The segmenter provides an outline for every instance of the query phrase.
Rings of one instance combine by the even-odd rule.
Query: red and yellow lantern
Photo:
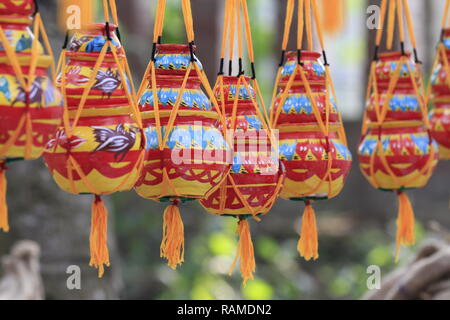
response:
[[[294,11],[295,1],[288,1],[286,23],[286,29],[282,46],[283,58],[278,71],[271,115],[272,126],[279,130],[280,142],[279,141],[280,159],[286,171],[284,184],[280,196],[286,200],[304,201],[306,206],[302,221],[301,237],[298,243],[298,251],[306,260],[318,258],[318,245],[316,219],[311,204],[313,200],[329,199],[338,195],[342,189],[351,166],[352,156],[347,146],[341,118],[336,106],[336,99],[324,49],[323,51],[324,65],[319,61],[321,54],[313,51],[312,21],[316,20],[316,27],[320,42],[323,48],[323,41],[318,16],[316,0],[299,0],[298,9],[299,24],[297,50],[293,52],[286,52],[289,36],[289,31]],[[305,24],[309,50],[302,50],[302,37]],[[284,65],[285,56],[287,60]]]
[[[371,66],[366,110],[363,125],[362,138],[358,150],[361,172],[375,188],[397,192],[399,200],[399,213],[397,221],[397,258],[401,245],[411,245],[414,241],[414,216],[411,204],[404,190],[414,188],[419,188],[425,186],[432,174],[438,159],[437,146],[430,134],[426,105],[421,76],[421,68],[418,62],[413,30],[407,1],[403,1],[407,18],[409,33],[414,50],[414,61],[409,53],[404,50],[405,35],[403,28],[403,6],[401,1],[397,7],[390,0],[387,46],[389,51],[392,47],[394,27],[392,18],[397,14],[399,21],[400,37],[402,52],[388,52],[378,54],[378,48],[381,42],[383,28],[378,30],[376,47],[377,51]],[[383,0],[382,5],[382,28],[386,17],[387,1]]]
[[[245,283],[252,278],[256,268],[253,245],[250,233],[249,218],[258,220],[270,210],[278,197],[283,182],[283,178],[276,149],[275,136],[268,124],[268,118],[263,99],[261,98],[259,85],[256,78],[251,29],[246,0],[227,0],[225,6],[224,27],[222,45],[220,69],[214,91],[226,118],[225,135],[230,138],[234,153],[231,168],[226,178],[218,188],[199,203],[211,214],[238,218],[237,234],[239,234],[239,242],[236,258],[230,269],[230,275],[236,263],[240,258],[240,270]],[[247,50],[252,72],[252,78],[244,76],[243,61],[242,29],[245,29]],[[239,69],[236,76],[232,75],[233,53],[234,40],[237,34],[238,45],[238,59]],[[224,63],[227,44],[229,51],[229,76],[224,75]],[[241,25],[241,17],[245,19]],[[259,102],[262,106],[262,112]]]
[[[200,62],[195,55],[194,37],[190,1],[183,0],[182,3],[189,45],[163,44],[158,43],[162,36],[165,5],[165,1],[159,1],[155,22],[153,55],[146,72],[138,94],[139,98],[139,108],[142,115],[144,129],[147,140],[143,172],[135,187],[136,192],[143,198],[170,203],[164,213],[163,239],[161,246],[161,257],[166,258],[170,267],[174,269],[184,261],[184,228],[178,206],[183,202],[204,198],[206,194],[219,185],[229,167],[227,160],[228,146],[219,128],[222,118],[220,111]],[[207,91],[208,96],[201,90],[202,85]]]
[[[90,264],[99,269],[99,277],[104,273],[104,265],[109,265],[109,256],[107,246],[107,212],[100,196],[132,189],[140,175],[143,166],[145,138],[142,133],[142,124],[135,100],[134,90],[124,50],[116,33],[116,25],[107,23],[103,24],[92,24],[75,32],[67,48],[62,53],[60,63],[61,71],[56,84],[61,88],[66,108],[64,124],[58,131],[55,138],[47,144],[44,157],[49,170],[58,186],[65,191],[74,194],[94,194],[90,242],[91,256]]]
[[[449,10],[449,2],[447,2],[444,17],[441,41],[439,42],[435,61],[432,70],[432,74],[430,82],[429,96],[429,100],[431,104],[431,109],[429,114],[431,134],[439,145],[439,155],[442,160],[450,160],[450,61],[450,29],[446,28]]]
[[[37,11],[33,0],[5,0],[0,3],[0,230],[9,231],[7,215],[6,192],[6,181],[5,172],[7,163],[17,160],[33,160],[38,158],[42,155],[45,145],[53,136],[61,121],[63,109],[59,92],[53,85],[54,75],[54,60],[40,15]],[[43,46],[40,41],[41,37],[45,41]],[[51,75],[49,73],[49,67],[53,67]],[[32,32],[29,28],[33,22]]]

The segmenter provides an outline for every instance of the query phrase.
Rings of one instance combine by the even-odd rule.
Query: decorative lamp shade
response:
[[[53,64],[53,56],[47,42],[45,42],[48,55],[39,41],[40,34],[46,35],[39,13],[35,15],[33,28],[37,34],[31,32],[30,25],[33,21],[32,15],[35,11],[34,1],[30,0],[16,1],[5,1],[0,2],[0,229],[9,230],[7,216],[6,193],[6,183],[5,172],[7,163],[16,160],[33,160],[38,158],[42,155],[46,143],[53,137],[57,127],[61,121],[63,111],[60,93],[53,85],[53,77],[49,75],[49,69]]]
[[[440,159],[445,160],[450,160],[450,61],[450,29],[443,29],[443,36],[439,45],[435,63],[432,71],[431,84],[431,94],[430,98],[431,106],[430,117],[431,135],[439,145],[439,151]]]
[[[256,100],[255,90],[249,85],[250,94],[237,76],[223,76],[223,87],[216,86],[215,93],[218,102],[222,102],[222,87],[227,125],[227,130],[233,130],[234,153],[232,166],[227,178],[218,189],[200,202],[207,211],[214,214],[240,217],[264,215],[269,211],[275,202],[281,186],[279,182],[281,177],[278,158],[273,155],[267,134],[264,130],[263,122],[256,113],[252,100]],[[250,83],[251,79],[245,76],[245,82]]]
[[[336,97],[324,46],[321,21],[318,12],[318,6],[315,0],[299,0],[298,11],[297,50],[290,52],[286,51],[294,12],[295,0],[287,3],[285,30],[282,45],[282,59],[279,65],[271,110],[271,122],[273,127],[279,131],[279,150],[281,163],[285,169],[285,179],[280,195],[285,200],[304,201],[305,205],[300,235],[297,248],[301,256],[308,260],[318,258],[318,240],[316,219],[312,204],[314,200],[330,199],[338,195],[341,191],[351,168],[352,156],[347,146],[346,138],[341,116],[337,108]],[[313,22],[314,22],[322,53],[313,51]],[[303,37],[304,29],[307,40],[307,50],[303,49]],[[324,64],[318,61],[322,57]]]
[[[417,96],[411,79],[420,84],[420,68],[408,57],[402,56],[400,52],[381,53],[375,68],[377,86],[377,93],[373,92],[368,101],[366,111],[369,124],[369,130],[363,138],[358,151],[361,169],[366,178],[377,188],[385,190],[394,190],[424,187],[431,176],[437,162],[436,153],[438,147],[423,125],[423,116],[419,101],[424,96]],[[385,105],[385,116],[383,124],[379,126],[377,122],[377,117],[382,114]],[[400,68],[396,87],[390,88],[391,81]]]
[[[145,198],[160,201],[169,201],[175,198],[182,201],[201,199],[209,191],[223,180],[223,175],[229,166],[226,161],[227,145],[219,129],[219,115],[214,109],[208,97],[201,89],[201,82],[194,69],[188,76],[184,90],[182,90],[183,79],[190,62],[190,50],[188,45],[158,44],[156,50],[155,61],[156,87],[152,87],[151,78],[146,89],[139,98],[139,107],[142,115],[147,141],[146,153],[144,169],[135,189],[138,194]],[[167,137],[163,150],[159,148],[156,121],[159,121],[161,128],[161,138]],[[179,106],[176,118],[172,120],[173,109],[179,99]],[[154,106],[154,91],[156,91],[158,106],[157,115]],[[168,124],[172,121],[171,128],[168,133]],[[208,157],[213,161],[202,161]],[[197,60],[198,66],[202,68],[201,63]]]
[[[75,194],[92,193],[100,195],[132,189],[140,174],[138,163],[143,149],[142,135],[130,112],[130,107],[124,86],[129,86],[129,78],[122,80],[118,67],[111,53],[107,53],[96,71],[100,53],[106,42],[105,29],[105,24],[95,24],[82,31],[77,31],[70,42],[67,54],[68,62],[64,73],[58,76],[57,83],[64,91],[67,101],[69,121],[76,124],[69,138],[64,126],[58,130],[56,138],[48,143],[44,157],[51,173],[59,187],[65,191]],[[115,26],[110,24],[110,29],[113,44],[116,48],[119,59],[123,59],[122,48],[114,32]],[[96,79],[86,98],[83,109],[79,112],[79,106],[83,97],[83,92],[91,79]],[[73,170],[67,170],[68,165],[73,165]],[[81,169],[80,173],[74,167]]]
[[[208,194],[206,198],[200,201],[201,205],[211,214],[238,218],[237,232],[239,239],[237,254],[229,272],[230,276],[239,259],[244,286],[250,278],[251,280],[256,269],[253,244],[248,219],[252,218],[259,221],[261,216],[266,214],[271,209],[278,197],[284,177],[278,160],[278,142],[270,126],[266,108],[261,95],[261,91],[257,80],[249,14],[246,0],[239,1],[227,0],[225,6],[224,26],[220,62],[220,67],[214,90],[215,96],[225,117],[225,124],[220,128],[225,132],[227,139],[233,146],[233,155],[231,168],[225,179],[216,190]],[[246,77],[243,68],[243,37],[244,33],[248,57],[253,77]],[[228,75],[224,75],[224,62],[227,49],[229,61]],[[239,69],[236,76],[232,75],[234,58],[238,61]],[[238,44],[238,55],[234,57],[233,49],[236,36]]]
[[[138,105],[142,116],[144,130],[147,141],[143,171],[135,187],[136,192],[143,198],[170,203],[164,212],[163,237],[160,254],[162,258],[167,259],[169,267],[174,269],[184,261],[184,228],[179,209],[179,205],[184,202],[203,198],[224,179],[225,174],[229,168],[227,157],[229,147],[219,129],[219,124],[223,119],[201,64],[195,54],[194,34],[190,1],[182,0],[184,20],[186,25],[188,44],[161,44],[164,21],[165,1],[159,0],[156,14],[152,57],[146,71],[138,93]],[[202,88],[206,89],[206,95]]]
[[[371,185],[378,189],[388,191],[395,191],[398,196],[399,206],[397,222],[396,251],[396,259],[398,259],[401,245],[409,245],[415,242],[414,229],[414,215],[411,204],[404,190],[424,187],[433,173],[438,160],[438,148],[430,133],[430,123],[428,119],[425,94],[423,87],[421,66],[417,56],[416,43],[408,1],[400,2],[396,4],[392,1],[383,0],[381,4],[381,27],[377,30],[375,55],[371,65],[367,93],[367,100],[363,123],[362,135],[358,150],[360,169]],[[397,17],[401,52],[392,51],[395,28],[395,17]],[[387,52],[379,53],[385,21],[388,21],[386,40]],[[405,19],[414,58],[405,49],[406,34],[404,28]]]
[[[140,175],[144,159],[145,145],[139,113],[134,101],[134,92],[124,51],[116,34],[116,25],[105,24],[92,24],[81,30],[76,31],[69,44],[67,51],[63,51],[61,58],[61,73],[58,77],[57,84],[61,89],[66,103],[66,112],[64,124],[58,131],[56,137],[47,144],[44,157],[49,170],[58,186],[65,191],[74,194],[95,194],[92,208],[91,245],[91,264],[99,269],[99,276],[103,275],[104,269],[103,265],[109,265],[109,256],[106,242],[107,212],[99,196],[132,189]]]
[[[231,273],[239,257],[241,261],[241,271],[245,284],[248,279],[253,279],[253,273],[255,269],[255,264],[249,226],[246,220],[251,217],[257,220],[259,216],[266,214],[272,207],[277,199],[283,182],[283,178],[277,154],[274,150],[271,141],[271,132],[265,124],[263,119],[257,112],[260,106],[256,104],[257,98],[255,91],[250,84],[252,80],[257,85],[256,79],[251,79],[242,75],[238,77],[220,75],[216,84],[215,93],[217,99],[225,111],[227,132],[233,133],[232,137],[234,152],[231,169],[226,178],[216,190],[199,202],[210,213],[223,216],[231,216],[239,219],[237,232],[240,236],[238,254],[231,268]]]
[[[318,60],[322,54],[315,52],[303,51],[301,56],[305,77],[308,82],[314,98],[314,106],[302,81],[301,76],[297,74],[286,94],[285,92],[297,63],[297,55],[294,51],[287,53],[287,61],[281,72],[280,91],[274,103],[275,112],[281,108],[275,127],[280,130],[280,158],[286,170],[286,177],[281,194],[282,198],[290,200],[299,200],[306,199],[310,200],[331,198],[339,194],[343,187],[351,167],[352,156],[344,142],[339,139],[338,131],[342,125],[335,101],[330,97],[327,105],[326,73],[323,64]],[[316,119],[318,113],[324,123],[328,118],[329,133],[328,139],[321,130]],[[331,154],[331,161],[327,160]]]

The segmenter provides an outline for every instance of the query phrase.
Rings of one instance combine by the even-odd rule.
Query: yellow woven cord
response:
[[[59,71],[62,75],[61,80],[61,89],[64,107],[63,120],[63,125],[67,136],[71,139],[74,130],[77,126],[85,106],[89,94],[96,80],[96,76],[106,58],[108,52],[112,53],[113,60],[117,67],[121,80],[121,84],[124,89],[130,112],[138,128],[142,131],[142,120],[137,105],[134,84],[129,89],[126,79],[132,80],[128,62],[125,54],[119,58],[116,47],[112,43],[111,39],[107,39],[100,52],[96,62],[92,71],[92,75],[83,91],[83,92],[72,123],[70,120],[67,99],[67,83],[65,75],[67,70],[67,50],[63,48],[55,73]],[[72,193],[78,193],[75,183],[74,176],[75,171],[89,192],[95,195],[91,210],[91,223],[90,246],[91,256],[90,265],[98,268],[99,278],[104,274],[104,265],[109,266],[109,255],[107,245],[107,211],[100,197],[101,194],[107,194],[102,192],[89,179],[85,174],[76,160],[72,155],[68,154],[67,163],[67,175]],[[142,149],[137,160],[133,165],[132,169],[108,194],[119,191],[129,181],[134,171],[141,171],[144,165],[145,151],[146,150]],[[115,24],[118,25],[117,11],[114,0],[103,0],[105,21],[109,21],[109,13],[110,9]],[[44,40],[48,37],[43,34]]]
[[[390,80],[384,103],[380,106],[380,97],[377,79],[376,78],[376,61],[372,62],[370,70],[369,81],[367,92],[367,100],[372,94],[375,105],[375,111],[376,121],[370,123],[367,113],[365,113],[362,131],[363,137],[368,134],[369,128],[381,128],[392,126],[406,126],[413,123],[411,122],[404,124],[399,123],[393,124],[386,124],[385,120],[388,110],[390,102],[394,95],[394,91],[399,80],[401,69],[404,65],[408,70],[414,93],[418,99],[422,117],[417,123],[425,126],[426,130],[430,128],[427,106],[429,99],[430,85],[425,93],[421,84],[417,82],[408,58],[405,54],[399,60]],[[397,21],[399,33],[399,39],[402,44],[406,41],[406,34],[404,28],[404,19],[406,19],[407,29],[410,41],[415,51],[416,45],[416,39],[414,33],[412,19],[409,7],[407,0],[391,0],[388,7],[387,0],[383,0],[381,11],[381,28],[377,31],[376,44],[379,47],[383,33],[384,21],[387,15],[388,24],[387,31],[387,46],[388,50],[392,49],[392,45],[395,31],[395,19],[397,16]],[[422,175],[431,175],[434,162],[434,153],[431,151],[427,159],[426,164],[406,181],[401,181],[399,177],[393,172],[386,158],[380,135],[372,154],[370,158],[370,175],[366,175],[371,185],[376,188],[380,188],[380,183],[376,180],[374,164],[377,157],[379,158],[384,168],[397,185],[402,186],[408,185]],[[414,243],[414,215],[412,207],[406,194],[400,190],[397,191],[399,202],[399,209],[397,221],[396,254],[396,262],[398,259],[401,245],[406,246]],[[438,47],[438,56],[433,64],[436,65],[439,56],[441,52],[441,46]],[[445,13],[442,24],[444,25],[448,15]],[[450,1],[447,0],[446,5],[447,11],[450,7]],[[450,78],[446,80],[450,83]]]
[[[377,29],[376,36],[376,46],[380,46],[382,39],[383,32],[386,19],[387,7],[387,0],[382,0],[381,5],[379,25],[379,28]]]
[[[295,0],[288,0],[288,4],[287,4],[285,21],[284,26],[284,31],[282,45],[283,58],[286,51],[289,40],[289,35],[293,17],[294,12]],[[274,89],[273,90],[272,97],[271,101],[275,101],[275,99],[278,93],[281,74],[283,66],[283,60],[279,66],[277,70]],[[270,123],[273,124],[274,122],[274,109],[270,107]],[[304,0],[299,0],[302,1]]]
[[[396,250],[395,260],[398,261],[401,246],[408,246],[414,244],[415,240],[414,225],[414,213],[409,199],[407,195],[403,192],[398,192],[398,197],[399,205],[397,221]]]
[[[2,230],[5,232],[9,232],[8,214],[8,210],[6,198],[7,185],[6,174],[6,167],[4,162],[0,162],[0,230]]]
[[[191,61],[184,75],[180,91],[165,128],[166,131],[163,137],[161,121],[160,104],[157,93],[158,83],[157,84],[155,61],[152,59],[148,65],[138,91],[140,97],[149,85],[153,93],[153,101],[155,120],[159,149],[163,151],[176,121],[183,94],[186,89],[187,82],[192,71],[194,70],[220,118],[224,130],[226,130],[226,125],[224,117],[205,74],[196,61]],[[163,237],[161,245],[161,257],[167,258],[169,267],[174,269],[184,261],[184,237],[183,224],[179,209],[180,194],[169,177],[167,169],[163,167],[163,175],[162,190],[159,198],[172,197],[173,204],[168,206],[164,213]],[[158,0],[154,27],[153,40],[155,46],[163,33],[165,16],[166,0]],[[182,0],[182,7],[183,17],[188,43],[193,44],[195,38],[193,26],[192,13],[191,5],[189,0]]]
[[[243,279],[243,284],[245,288],[248,280],[254,280],[253,273],[255,272],[256,268],[253,243],[251,237],[250,229],[248,221],[244,219],[240,219],[238,223],[237,231],[236,232],[239,236],[239,240],[236,257],[229,271],[229,275],[231,275],[233,271],[238,260],[240,260],[240,271],[242,275]]]
[[[234,100],[230,121],[232,130],[236,130],[237,110],[240,90],[243,86],[247,91],[256,112],[258,118],[260,119],[264,129],[268,132],[269,138],[274,145],[275,140],[271,129],[267,123],[267,113],[264,115],[262,114],[257,101],[251,93],[249,85],[246,80],[244,75],[239,75]],[[251,38],[251,28],[248,13],[248,9],[246,0],[240,0],[240,6],[234,6],[232,1],[228,1],[226,10],[237,16],[238,24],[238,43],[242,43],[242,37],[240,17],[241,13],[244,18],[244,23],[246,34],[246,41],[248,56],[251,63],[254,63],[254,56]],[[223,214],[225,210],[226,192],[226,178],[228,177],[234,191],[248,212],[255,218],[258,213],[248,202],[235,182],[231,174],[228,173],[223,182],[220,184],[221,192],[219,199],[220,207],[219,214]],[[225,109],[224,98],[223,76],[219,75],[215,88],[220,90],[222,107],[223,113]],[[232,16],[225,14],[224,28],[230,27],[233,33],[232,27],[226,25],[234,21]],[[264,208],[267,209],[275,201],[278,191],[265,205]],[[263,110],[265,110],[264,102],[260,95],[256,98],[260,100]],[[281,178],[277,185],[276,190],[280,190],[283,181]],[[243,51],[242,45],[240,45],[239,58],[242,59]],[[225,52],[227,43],[226,38],[223,45],[222,51]],[[234,39],[232,34],[228,35],[224,33],[225,38],[229,36],[229,40]],[[253,78],[252,82],[259,89],[257,80]],[[232,45],[229,41],[228,46]],[[234,8],[234,12],[230,11]]]
[[[178,204],[179,203],[175,202],[166,208],[164,212],[163,233],[163,237],[160,249],[160,257],[167,259],[169,267],[175,270],[177,266],[182,264],[184,261],[184,226],[180,214]]]
[[[446,0],[444,9],[444,13],[441,24],[441,30],[446,28],[447,27],[447,23],[449,16],[450,10],[449,12],[450,6],[450,0]]]
[[[313,35],[311,17],[311,0],[305,0],[305,24],[306,32],[307,36],[308,50],[313,51],[314,47],[313,42]]]
[[[52,62],[51,66],[52,76],[54,82],[56,72],[54,62],[54,56],[39,12],[34,16],[33,29],[33,38],[30,56],[29,71],[26,78],[23,74],[21,64],[15,51],[10,44],[2,27],[0,25],[0,43],[4,49],[8,58],[9,62],[20,85],[26,94],[29,94],[31,87],[36,77],[36,72],[39,55],[38,49],[40,35],[42,37],[46,51]],[[4,158],[8,151],[18,140],[23,130],[25,138],[24,159],[28,160],[32,158],[33,125],[29,105],[27,105],[23,111],[16,128],[0,150],[0,158]],[[0,171],[0,230],[9,231],[8,218],[8,210],[6,200],[6,193],[7,183],[5,175],[4,163],[2,161]]]
[[[330,91],[337,102],[334,85],[327,65],[325,68],[326,72],[326,79],[325,80],[327,89],[326,104],[326,117],[325,122],[323,121],[312,90],[306,78],[304,69],[301,65],[297,64],[286,85],[280,99],[279,106],[281,106],[285,103],[289,92],[294,82],[295,78],[298,74],[301,76],[301,82],[305,87],[306,94],[312,105],[312,109],[320,130],[324,136],[328,137],[330,132],[329,119],[330,107],[331,109]],[[312,0],[309,4],[306,1],[304,7],[305,13],[305,17],[312,17],[315,22],[316,32],[323,51],[324,49],[324,40],[321,25],[317,22],[321,20],[318,13],[318,7],[316,0]],[[322,180],[314,187],[308,195],[300,194],[295,190],[284,186],[288,191],[299,197],[303,197],[314,194],[324,183],[328,183],[328,189],[331,191],[331,183],[332,179],[331,174],[333,162],[332,157],[331,150],[328,150],[327,156],[328,154],[327,170]],[[281,107],[278,107],[274,115],[272,112],[272,126],[276,126],[281,111]],[[346,146],[347,145],[347,141],[343,125],[342,128],[338,130],[338,136]],[[306,21],[306,27],[307,37],[312,38],[312,21]],[[334,198],[338,193],[336,190],[335,192],[330,192],[328,198]],[[273,99],[271,111],[275,110]],[[303,28],[299,28],[298,32],[302,32]],[[298,26],[304,26],[300,21]],[[302,2],[298,5],[303,8]]]
[[[301,256],[305,258],[308,261],[312,259],[316,260],[319,256],[318,251],[318,240],[317,225],[316,220],[315,213],[310,202],[306,200],[305,205],[305,209],[303,214],[301,227],[300,238],[298,242],[297,249]]]
[[[243,46],[243,28],[245,32],[245,42],[249,61],[254,65],[254,53],[252,39],[251,28],[246,0],[227,0],[224,18],[224,29],[222,41],[221,58],[223,58],[226,51],[230,49],[230,61],[234,60],[232,53],[236,35],[238,46],[238,57],[242,63],[244,47]],[[242,88],[246,90],[256,113],[262,124],[263,128],[267,131],[273,145],[275,145],[274,137],[270,125],[270,120],[261,93],[256,76],[251,80],[256,92],[256,97],[253,96],[248,82],[244,74],[240,73],[237,79],[236,90],[229,120],[231,128],[235,131],[237,123],[237,115],[239,99],[239,94]],[[245,208],[246,212],[251,215],[253,219],[259,221],[258,214],[267,212],[274,203],[281,189],[284,176],[280,176],[275,186],[275,192],[262,207],[257,210],[251,206],[249,202],[242,193],[233,176],[229,171],[222,182],[218,185],[219,195],[219,206],[218,215],[225,214],[226,201],[228,188],[232,188],[238,199]],[[240,269],[243,279],[244,287],[249,279],[253,279],[253,273],[255,270],[255,263],[253,245],[251,238],[248,221],[242,218],[239,219],[237,232],[239,235],[239,243],[236,257],[230,269],[230,276],[236,264],[240,259]],[[223,78],[223,74],[219,74],[215,86],[215,91],[219,92],[221,105],[223,114],[225,114],[225,92]],[[261,104],[263,111],[259,107],[258,102]],[[230,144],[233,145],[231,140]]]
[[[94,267],[98,269],[98,275],[100,279],[103,276],[104,272],[104,266],[110,266],[109,255],[107,244],[107,228],[108,212],[100,196],[95,195],[92,206],[91,221],[90,244],[90,252],[91,256],[89,265]]]

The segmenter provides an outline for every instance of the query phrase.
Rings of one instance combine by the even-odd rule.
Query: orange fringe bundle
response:
[[[183,222],[181,218],[178,202],[173,203],[175,204],[170,205],[166,208],[164,212],[163,233],[163,237],[160,249],[160,257],[167,259],[169,267],[175,270],[177,266],[182,264],[184,261],[184,227]]]
[[[236,257],[229,271],[229,275],[231,275],[233,271],[238,260],[240,259],[240,271],[242,275],[244,287],[249,279],[254,280],[253,273],[255,272],[256,268],[253,243],[251,237],[250,227],[248,221],[245,219],[240,219],[238,223],[237,231],[236,232],[239,236],[239,242]]]
[[[301,235],[298,244],[297,248],[301,256],[305,258],[308,261],[312,259],[316,260],[319,256],[318,251],[318,239],[316,219],[314,210],[310,202],[308,200],[305,204],[305,208],[302,219],[301,231]]]
[[[98,269],[99,278],[103,277],[104,271],[104,266],[110,266],[109,255],[107,244],[107,227],[108,213],[103,201],[100,196],[96,195],[95,196],[92,206],[91,222],[90,245],[90,252],[91,254],[90,265]]]
[[[4,163],[0,161],[0,229],[4,231],[5,232],[9,232],[8,214],[8,210],[6,198],[7,185],[6,174],[6,167]]]

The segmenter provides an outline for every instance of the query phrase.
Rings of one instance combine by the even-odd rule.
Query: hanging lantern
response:
[[[65,102],[66,109],[63,127],[58,130],[56,137],[47,144],[44,157],[49,170],[58,186],[65,191],[74,194],[93,194],[91,236],[90,234],[91,265],[99,269],[99,277],[103,275],[105,265],[109,266],[109,256],[107,246],[107,212],[100,196],[132,189],[138,178],[143,165],[145,140],[142,134],[142,126],[140,116],[135,103],[134,90],[124,51],[116,34],[116,25],[104,24],[92,24],[75,32],[67,48],[63,50],[60,63],[61,70],[56,83],[61,89]],[[109,21],[109,16],[105,15],[105,21]],[[116,7],[111,6],[113,13]]]
[[[409,33],[414,51],[414,60],[410,59],[412,55],[405,51],[405,36],[403,28],[403,6],[401,1],[394,7],[394,2],[390,1],[388,33],[387,38],[387,48],[391,51],[394,31],[394,14],[398,15],[401,46],[402,52],[388,52],[378,54],[378,48],[381,41],[383,28],[378,30],[376,48],[376,54],[371,66],[367,102],[361,142],[358,151],[361,170],[364,175],[375,188],[397,192],[399,200],[399,213],[397,221],[397,244],[396,257],[398,257],[400,245],[411,245],[414,241],[414,215],[407,195],[403,192],[407,189],[423,187],[428,181],[437,163],[437,147],[430,135],[425,99],[422,85],[420,64],[418,62],[414,36],[407,1],[403,2],[407,18]],[[381,26],[383,26],[387,8],[387,1],[383,0],[382,5],[382,15]]]
[[[168,259],[168,265],[174,269],[184,261],[184,228],[179,209],[181,203],[191,200],[201,199],[224,179],[224,174],[228,169],[227,154],[229,148],[218,128],[222,119],[219,108],[204,73],[203,68],[195,53],[194,37],[190,1],[182,0],[183,9],[189,45],[161,44],[165,6],[165,1],[159,1],[155,22],[153,55],[146,72],[138,94],[140,111],[142,115],[144,129],[147,140],[143,172],[135,187],[136,192],[143,198],[170,203],[164,213],[163,239],[161,245],[161,257]],[[208,96],[202,91],[201,85],[207,90]]]
[[[5,174],[7,163],[17,160],[34,160],[41,156],[45,145],[53,136],[62,118],[61,96],[52,84],[54,76],[50,76],[48,71],[51,66],[54,75],[54,63],[53,56],[40,15],[33,0],[24,0],[20,1],[6,0],[0,4],[0,230],[9,231],[6,197],[6,179]],[[44,41],[45,47],[39,41],[40,36]],[[32,22],[33,32],[29,29]]]
[[[230,275],[236,263],[240,259],[240,268],[245,284],[249,279],[253,279],[255,268],[254,250],[247,218],[253,218],[259,221],[259,216],[266,214],[275,203],[282,185],[283,177],[280,171],[278,156],[274,151],[272,143],[274,136],[260,110],[259,100],[266,115],[264,103],[259,94],[260,90],[255,73],[254,57],[248,9],[246,0],[227,0],[224,21],[224,28],[220,69],[215,88],[215,95],[221,106],[226,118],[227,137],[232,134],[232,142],[234,146],[234,155],[230,172],[219,188],[199,202],[210,213],[218,215],[235,217],[239,219],[237,230],[240,239],[236,258],[230,270]],[[236,30],[239,46],[238,51],[239,71],[237,76],[231,76],[232,69],[229,70],[229,76],[224,76],[224,63],[227,40],[229,49],[229,65],[232,66],[235,32]],[[252,71],[252,78],[246,77],[242,68],[243,56],[241,14],[244,18],[248,53]],[[233,27],[237,20],[237,30]]]
[[[444,21],[441,40],[438,46],[437,53],[432,70],[432,74],[430,82],[431,89],[429,90],[431,106],[430,119],[431,135],[439,145],[439,151],[440,159],[445,160],[450,160],[450,61],[450,29],[445,29],[449,10],[448,1],[444,17]]]
[[[316,22],[316,28],[320,42],[323,49],[323,41],[317,10],[316,0],[299,0],[298,10],[299,24],[297,43],[298,50],[294,52],[286,52],[294,9],[295,1],[288,1],[285,32],[282,47],[282,60],[279,67],[271,112],[271,121],[274,127],[279,130],[280,140],[279,145],[281,161],[286,171],[284,184],[280,196],[285,199],[305,202],[305,209],[302,221],[301,235],[298,245],[298,252],[307,260],[318,258],[318,250],[317,229],[315,215],[311,205],[312,201],[332,198],[339,194],[343,187],[351,166],[352,157],[347,145],[341,118],[336,106],[336,99],[333,86],[328,67],[325,51],[323,50],[324,66],[319,60],[321,53],[313,52],[312,17]],[[309,50],[302,50],[303,25],[305,24]],[[285,56],[288,60],[284,64]]]

